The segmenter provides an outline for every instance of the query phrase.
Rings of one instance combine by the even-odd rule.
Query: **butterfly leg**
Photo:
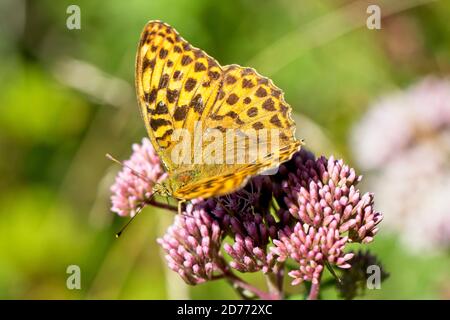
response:
[[[178,202],[178,214],[180,214],[181,216],[182,212],[182,204],[186,202],[186,200],[184,199],[180,199]]]

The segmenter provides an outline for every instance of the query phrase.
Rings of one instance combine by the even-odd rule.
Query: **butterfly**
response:
[[[149,21],[142,31],[136,57],[135,82],[140,111],[150,139],[168,175],[167,179],[153,187],[155,193],[164,196],[170,196],[179,200],[190,200],[196,198],[207,198],[228,194],[244,186],[250,177],[279,166],[279,164],[290,159],[294,153],[300,149],[302,142],[295,138],[295,124],[291,117],[291,107],[284,101],[283,92],[273,84],[271,80],[260,75],[254,69],[233,65],[222,66],[214,59],[182,38],[174,28],[160,21]],[[207,154],[206,140],[195,139],[183,141],[182,149],[193,149],[198,150],[183,157],[183,161],[175,161],[173,155],[176,148],[180,149],[180,143],[173,140],[173,135],[181,130],[195,136],[195,134],[208,136],[209,132],[220,132],[224,134],[230,130],[237,132],[235,140],[227,141],[220,147],[224,154],[235,156],[240,152],[250,150],[249,144],[256,140],[259,149],[267,152],[247,162],[232,161],[208,163],[197,161]],[[270,130],[278,133],[278,142],[261,139],[259,133]],[[250,138],[246,131],[257,133]]]

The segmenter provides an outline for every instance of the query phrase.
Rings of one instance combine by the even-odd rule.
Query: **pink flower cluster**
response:
[[[362,195],[355,185],[362,179],[353,169],[344,164],[342,160],[336,160],[331,156],[328,160],[324,157],[316,159],[306,151],[299,151],[287,165],[289,169],[283,168],[282,172],[288,172],[280,182],[285,195],[284,200],[288,211],[294,218],[293,227],[288,226],[279,231],[279,239],[273,240],[275,246],[271,251],[278,257],[278,261],[283,262],[289,257],[298,262],[300,266],[299,270],[292,271],[288,274],[294,278],[293,285],[306,280],[317,283],[326,262],[341,268],[348,268],[352,266],[347,262],[354,256],[345,252],[346,243],[353,242],[370,243],[378,230],[378,225],[384,217],[373,209],[373,194],[367,193]]]
[[[281,165],[276,175],[254,177],[244,188],[226,196],[204,200],[197,199],[189,203],[158,242],[166,253],[166,259],[169,267],[176,272],[188,283],[194,285],[225,275],[229,276],[232,269],[242,272],[276,273],[282,269],[285,261],[290,259],[298,263],[298,269],[289,272],[294,285],[307,281],[318,284],[325,266],[336,266],[340,268],[349,268],[353,253],[346,253],[346,245],[351,242],[367,243],[372,241],[378,230],[377,226],[384,216],[374,210],[373,195],[369,193],[363,194],[355,187],[362,178],[340,160],[322,157],[317,159],[309,152],[302,150],[294,155],[291,160]],[[112,189],[113,210],[121,215],[131,215],[144,205],[152,191],[153,183],[165,178],[157,157],[148,140],[144,139],[142,145],[133,145],[134,153],[126,165],[144,175],[145,180],[126,167],[120,172]],[[228,262],[222,255],[221,248],[230,257]],[[223,241],[228,237],[230,241]]]
[[[202,208],[189,203],[182,215],[177,215],[173,224],[169,228],[164,236],[157,241],[167,253],[166,258],[169,268],[178,273],[183,279],[187,283],[194,285],[213,279],[215,271],[223,270],[223,264],[220,250],[222,235],[222,231],[218,223]]]

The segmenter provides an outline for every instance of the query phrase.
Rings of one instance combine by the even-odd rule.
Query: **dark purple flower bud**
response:
[[[340,278],[342,280],[336,284],[341,296],[345,299],[352,299],[357,296],[363,294],[367,286],[367,280],[370,275],[368,272],[369,267],[377,266],[380,271],[380,280],[383,281],[389,277],[389,275],[378,260],[376,256],[367,251],[367,252],[360,251],[355,254],[350,263],[352,268],[342,270]]]

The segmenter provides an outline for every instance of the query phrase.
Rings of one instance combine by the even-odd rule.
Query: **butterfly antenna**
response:
[[[148,177],[147,177],[141,173],[138,172],[123,162],[119,160],[118,160],[108,153],[107,152],[106,156],[108,159],[124,167],[129,169],[133,174],[142,179],[146,181],[151,183],[153,181],[150,181]]]
[[[130,218],[130,220],[121,228],[119,232],[116,233],[116,238],[119,238],[121,235],[125,230],[128,226],[134,219],[142,210],[145,206],[146,205],[138,207],[134,216]],[[145,204],[152,204],[149,202],[151,202],[155,194],[156,193],[152,193],[148,199]]]
[[[137,216],[141,211],[142,211],[143,207],[139,207],[136,211],[135,215],[121,228],[119,232],[116,233],[116,238],[119,238],[121,235],[126,229],[130,224]]]

